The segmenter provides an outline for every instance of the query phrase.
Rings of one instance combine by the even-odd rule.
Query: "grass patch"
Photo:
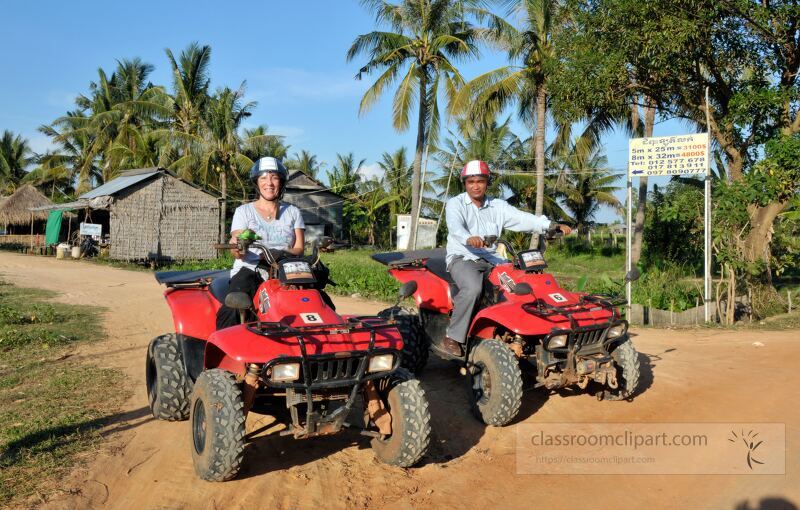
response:
[[[0,282],[0,500],[9,503],[17,503],[52,486],[65,476],[86,451],[95,447],[100,438],[98,431],[125,397],[116,391],[110,393],[108,388],[117,388],[121,377],[118,372],[73,362],[65,355],[76,343],[101,340],[103,336],[100,324],[100,309],[44,301],[52,294],[41,290],[19,288]]]

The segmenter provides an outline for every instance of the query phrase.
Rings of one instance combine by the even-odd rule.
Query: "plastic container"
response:
[[[80,258],[81,254],[81,250],[80,246],[73,246],[71,249],[71,256],[76,259]]]
[[[56,246],[56,259],[64,259],[70,257],[70,244],[62,243]]]

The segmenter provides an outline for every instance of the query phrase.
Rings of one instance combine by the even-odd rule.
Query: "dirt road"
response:
[[[108,447],[84,468],[77,469],[51,497],[48,508],[193,508],[416,508],[420,507],[505,508],[709,508],[748,509],[795,508],[800,502],[800,462],[795,454],[800,434],[800,411],[796,391],[797,371],[791,368],[800,357],[799,331],[734,332],[719,330],[637,330],[634,340],[641,356],[644,391],[631,402],[601,402],[587,394],[547,396],[538,390],[525,393],[521,422],[785,422],[787,439],[786,475],[736,476],[641,475],[625,476],[515,475],[515,427],[485,428],[470,415],[464,381],[450,365],[438,361],[431,364],[421,379],[430,401],[435,434],[432,449],[419,468],[406,470],[384,466],[374,460],[367,440],[351,434],[300,441],[284,438],[266,438],[248,446],[243,471],[236,480],[218,485],[196,479],[191,465],[189,423],[156,422],[149,414],[144,385],[144,360],[147,343],[154,336],[171,330],[171,317],[151,273],[120,270],[86,263],[0,253],[0,277],[17,284],[57,291],[62,302],[106,306],[105,324],[109,339],[99,344],[79,346],[76,355],[104,367],[120,369],[135,392],[107,429]],[[352,313],[371,313],[383,307],[378,303],[335,298],[341,310]]]

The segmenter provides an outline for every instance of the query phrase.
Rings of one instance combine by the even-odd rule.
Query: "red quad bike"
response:
[[[599,399],[618,400],[630,398],[637,386],[640,369],[638,355],[628,336],[628,323],[620,318],[618,308],[625,301],[618,297],[570,292],[560,287],[553,276],[545,272],[544,240],[541,236],[539,249],[516,253],[508,243],[494,236],[484,237],[486,247],[497,243],[504,246],[514,261],[496,266],[485,276],[482,295],[471,323],[463,356],[457,357],[448,354],[441,346],[453,307],[452,298],[459,291],[446,269],[444,248],[376,254],[372,258],[388,266],[390,274],[401,282],[417,281],[418,288],[414,295],[418,311],[395,311],[406,331],[403,365],[417,374],[427,362],[429,348],[443,358],[456,360],[468,374],[474,413],[487,425],[501,426],[510,423],[519,412],[523,390],[522,371],[533,374],[536,386],[553,390],[575,385],[584,390],[591,382],[602,385],[597,394]],[[638,279],[638,272],[633,271],[626,276],[626,280]],[[552,231],[547,234],[552,238],[561,232]]]
[[[296,257],[252,243],[264,253],[260,267],[266,277],[252,301],[245,293],[228,292],[229,271],[188,271],[156,273],[156,279],[167,286],[165,297],[173,315],[175,332],[152,339],[147,351],[146,378],[150,407],[155,418],[172,421],[191,419],[192,455],[196,473],[205,480],[224,481],[235,477],[241,466],[246,443],[275,423],[246,434],[245,421],[249,412],[272,415],[286,427],[279,434],[303,438],[336,433],[345,428],[355,428],[371,439],[376,458],[388,464],[404,467],[412,466],[426,453],[430,435],[430,417],[426,396],[413,374],[400,367],[403,339],[392,318],[339,315],[327,303],[315,276],[323,269],[315,247],[311,257]],[[222,302],[239,311],[242,323],[216,332],[215,317]],[[355,405],[363,407],[363,425],[348,421]],[[402,288],[400,299],[414,293],[417,285],[411,281]],[[250,244],[237,246],[244,251]]]

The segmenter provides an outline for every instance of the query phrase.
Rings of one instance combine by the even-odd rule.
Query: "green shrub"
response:
[[[337,285],[326,288],[329,292],[341,295],[349,295],[357,293],[366,298],[388,301],[394,301],[400,284],[388,272],[387,267],[371,259],[371,255],[376,252],[364,250],[351,250],[322,254],[323,263],[330,269],[330,277]]]

